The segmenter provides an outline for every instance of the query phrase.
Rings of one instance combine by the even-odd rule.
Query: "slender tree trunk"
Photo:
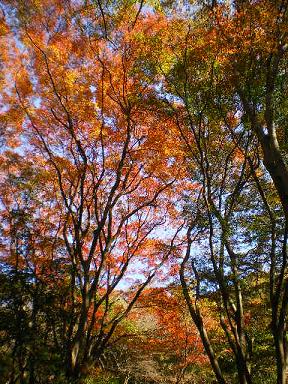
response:
[[[68,355],[66,359],[67,361],[67,367],[66,374],[69,379],[75,382],[80,378],[83,361],[83,355],[85,348],[86,332],[88,324],[88,315],[90,303],[88,292],[88,284],[86,280],[83,288],[82,295],[81,299],[82,299],[81,309],[77,323],[77,327],[76,334],[73,336],[72,334],[68,334],[68,343],[67,353]]]
[[[79,332],[72,341],[70,339],[68,342],[69,346],[67,352],[68,356],[67,357],[67,366],[66,375],[68,379],[72,381],[72,383],[76,383],[79,378],[80,378],[82,369],[82,349],[83,349],[82,345],[83,345],[82,341],[83,341],[85,335]]]
[[[271,136],[266,136],[260,140],[264,156],[264,164],[270,175],[277,190],[279,198],[280,198],[286,221],[288,220],[288,167],[281,153],[278,145],[277,138],[270,135]],[[287,345],[284,327],[285,327],[286,315],[284,310],[282,326],[279,325],[279,321],[281,317],[277,312],[277,306],[273,309],[273,296],[272,299],[272,313],[274,310],[274,315],[272,321],[272,330],[274,339],[275,353],[277,369],[277,384],[287,384]],[[282,270],[286,272],[287,255],[283,257],[283,261]],[[280,279],[283,279],[283,277],[280,273]],[[286,249],[284,249],[285,255],[286,253]],[[280,290],[278,294],[282,293]]]
[[[288,168],[278,147],[277,142],[275,144],[275,139],[268,136],[261,139],[261,144],[264,156],[264,164],[270,175],[273,181],[276,188],[283,207],[284,213],[288,220]]]
[[[202,320],[199,316],[198,319],[194,320],[195,323],[200,334],[201,339],[205,350],[207,354],[212,368],[219,384],[226,384],[226,382],[224,378],[217,359],[215,355],[211,344]]]
[[[288,221],[288,165],[285,160],[283,155],[280,150],[278,142],[276,129],[274,123],[272,100],[272,96],[275,84],[275,78],[271,80],[269,71],[267,79],[266,92],[266,102],[265,121],[268,134],[265,131],[263,127],[258,120],[254,110],[252,110],[251,105],[245,97],[241,90],[239,93],[243,104],[244,110],[249,117],[252,129],[259,139],[263,153],[263,161],[264,165],[272,179],[280,200],[285,218],[286,222]],[[277,368],[277,384],[287,384],[286,376],[287,368],[287,355],[286,338],[284,330],[279,329],[279,321],[278,306],[275,302],[274,282],[271,290],[270,296],[272,311],[272,331],[274,339],[275,353]],[[287,270],[287,255],[285,248],[281,267],[282,271],[279,276],[280,282],[280,288],[285,274]],[[275,267],[275,260],[271,264],[272,282],[274,281]],[[283,328],[286,321],[286,311],[282,311],[282,320]],[[283,292],[282,287],[276,294],[276,303]],[[275,76],[277,73],[277,66],[274,68]],[[284,243],[286,241],[284,235]]]
[[[277,373],[277,384],[286,384],[287,382],[287,348],[285,340],[286,336],[284,334],[283,330],[278,330],[276,325],[274,328],[273,326],[273,332],[275,348],[276,355]]]
[[[217,380],[218,384],[226,384],[226,382],[223,375],[216,356],[215,355],[213,348],[211,344],[200,313],[194,305],[192,304],[188,289],[184,276],[184,268],[185,264],[188,259],[188,251],[183,261],[181,266],[180,273],[180,277],[182,288],[183,294],[189,310],[191,316],[199,332],[205,351],[208,357],[212,368]]]
[[[242,352],[240,356],[239,354],[236,359],[238,375],[239,380],[239,384],[251,384],[252,382],[250,373],[248,368],[247,365],[246,359],[242,356]]]

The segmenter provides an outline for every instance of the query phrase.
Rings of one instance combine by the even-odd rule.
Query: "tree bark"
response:
[[[288,219],[288,168],[279,149],[277,142],[273,137],[266,135],[260,139],[264,157],[263,161],[265,166],[269,173],[277,190],[284,212],[286,219]]]
[[[226,382],[223,375],[216,356],[215,355],[213,348],[211,344],[200,313],[195,307],[192,303],[188,290],[184,275],[184,270],[185,264],[189,257],[189,252],[187,252],[185,257],[181,265],[180,273],[180,277],[182,288],[183,294],[189,310],[190,315],[194,322],[198,330],[206,353],[208,357],[212,368],[217,380],[218,384],[226,384]]]

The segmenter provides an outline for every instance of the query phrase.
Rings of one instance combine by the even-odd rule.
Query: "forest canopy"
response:
[[[284,0],[172,1],[124,0],[0,0],[0,367],[0,384],[85,383],[135,384],[150,383],[288,384],[287,310],[288,304],[288,73],[288,2]]]

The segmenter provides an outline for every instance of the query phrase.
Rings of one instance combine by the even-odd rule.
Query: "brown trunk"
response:
[[[287,382],[287,353],[285,343],[285,336],[282,332],[277,329],[276,325],[274,328],[273,326],[273,332],[275,348],[276,355],[277,373],[277,384],[286,384]]]
[[[200,334],[200,335],[205,351],[207,354],[212,368],[219,384],[226,384],[226,382],[223,376],[217,359],[215,355],[208,336],[202,320],[199,316],[198,320],[194,321]]]
[[[286,220],[288,220],[288,168],[278,147],[277,139],[272,136],[262,137],[261,144],[264,156],[264,164],[270,175],[277,190],[283,209]],[[287,384],[287,361],[286,338],[283,329],[279,329],[278,321],[272,321],[273,336],[274,336],[275,353],[277,368],[277,384]],[[286,269],[286,261],[284,256],[282,268],[284,273]],[[277,319],[277,305],[274,309]],[[280,280],[284,277],[280,275]],[[285,323],[285,314],[283,323]],[[273,299],[272,301],[272,307],[273,305]]]
[[[278,194],[282,206],[286,221],[288,221],[288,166],[279,148],[276,130],[274,126],[272,102],[272,95],[275,84],[268,75],[267,80],[266,110],[265,115],[266,128],[269,134],[265,134],[263,126],[259,122],[247,99],[241,91],[239,92],[245,111],[249,117],[252,129],[259,139],[263,153],[263,161],[264,165],[271,177]],[[277,368],[277,384],[286,384],[287,359],[286,340],[283,327],[286,321],[286,309],[280,316],[278,313],[278,301],[283,292],[283,288],[281,288],[282,282],[287,269],[286,241],[284,236],[284,254],[281,267],[281,271],[278,277],[279,279],[278,285],[280,288],[274,292],[274,288],[275,260],[272,260],[270,275],[272,279],[270,277],[271,290],[270,295],[272,310],[272,331],[274,339],[275,353]],[[283,326],[279,327],[279,322],[280,318]]]
[[[270,175],[273,181],[278,193],[286,218],[288,219],[288,170],[287,166],[279,149],[277,144],[273,138],[274,137],[266,136],[261,140],[261,144],[264,156],[264,164]]]
[[[184,276],[184,267],[186,262],[188,258],[188,252],[182,263],[180,273],[180,277],[182,288],[183,294],[189,310],[190,315],[196,326],[198,330],[206,353],[208,357],[212,368],[217,380],[218,384],[227,384],[224,378],[220,367],[207,333],[202,319],[201,315],[195,306],[192,304],[188,289]]]
[[[246,359],[242,356],[238,356],[238,358],[236,358],[237,368],[238,372],[239,384],[251,384],[252,382],[250,373],[248,368]]]

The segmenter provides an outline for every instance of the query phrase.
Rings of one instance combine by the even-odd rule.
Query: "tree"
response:
[[[41,246],[34,243],[32,253],[27,256],[22,248],[18,253],[21,260],[28,259],[34,270],[35,278],[49,279],[40,264],[61,259],[68,267],[69,273],[67,277],[69,290],[67,316],[64,323],[63,346],[67,375],[72,380],[77,379],[89,365],[100,357],[118,324],[125,318],[144,289],[174,250],[177,229],[166,238],[152,237],[155,230],[168,224],[169,216],[173,218],[173,206],[168,197],[176,183],[177,167],[169,162],[172,137],[154,129],[158,126],[159,111],[144,103],[145,97],[154,91],[137,73],[137,56],[133,54],[134,45],[138,41],[129,41],[130,26],[124,26],[125,20],[122,14],[119,24],[115,23],[109,35],[101,7],[49,1],[40,4],[32,2],[15,4],[16,13],[10,13],[10,22],[15,21],[16,37],[21,42],[23,54],[18,56],[18,72],[15,76],[15,101],[26,117],[23,124],[24,152],[33,162],[45,179],[46,186],[39,191],[42,201],[41,215],[36,236],[45,238],[46,223],[53,223],[53,230],[49,234],[60,247],[46,248],[41,260]],[[7,201],[5,214],[10,214],[12,202]],[[167,129],[173,131],[173,123],[166,119]],[[123,283],[121,288],[119,283],[129,276],[132,281]],[[100,22],[105,24],[101,32],[96,31]],[[133,279],[132,272],[137,265],[137,277]],[[11,236],[11,225],[7,230],[7,237]],[[141,48],[135,45],[136,52]]]
[[[283,98],[287,90],[287,77],[285,71],[287,59],[287,2],[263,2],[259,4],[235,2],[235,13],[230,17],[224,17],[220,6],[218,15],[215,19],[215,29],[222,37],[226,54],[220,56],[226,55],[223,65],[228,76],[221,78],[224,83],[230,82],[231,86],[230,101],[236,92],[239,101],[233,105],[242,113],[245,130],[254,134],[257,138],[262,151],[261,156],[264,165],[270,176],[282,206],[282,229],[278,230],[279,206],[272,206],[266,192],[262,187],[260,182],[257,182],[259,192],[264,203],[269,216],[270,238],[270,297],[272,312],[272,321],[271,325],[275,344],[277,367],[278,383],[286,383],[287,357],[287,348],[285,335],[287,310],[287,282],[285,278],[287,267],[287,168],[285,138],[286,126],[284,121],[287,113],[286,103]],[[224,36],[222,28],[226,29],[231,27],[228,39]],[[277,237],[281,244],[277,243]]]
[[[226,319],[220,320],[235,356],[240,382],[251,382],[249,363],[251,352],[251,343],[244,327],[245,316],[242,296],[244,269],[251,269],[252,262],[245,257],[245,252],[257,262],[252,267],[257,269],[261,261],[270,265],[271,304],[275,326],[273,330],[278,368],[278,381],[283,382],[285,375],[285,329],[286,305],[284,276],[286,267],[286,229],[278,223],[286,212],[284,199],[285,160],[284,152],[277,151],[276,128],[280,116],[285,116],[285,107],[276,108],[276,101],[279,94],[276,84],[276,75],[283,89],[285,81],[280,63],[285,63],[286,41],[285,22],[286,4],[255,4],[235,2],[232,6],[213,3],[209,8],[202,7],[193,20],[185,15],[171,19],[168,27],[158,33],[162,40],[162,48],[166,55],[166,61],[161,61],[163,53],[152,58],[149,64],[162,75],[159,99],[167,113],[174,115],[187,155],[191,176],[197,187],[198,195],[189,197],[195,204],[190,203],[191,219],[188,214],[188,252],[184,260],[185,265],[190,256],[190,246],[204,230],[211,240],[207,245],[212,265],[212,278],[218,286]],[[261,247],[260,242],[264,238],[254,229],[257,251],[251,248],[255,243],[246,238],[236,237],[237,232],[243,233],[248,221],[264,217],[270,222],[264,230],[268,247]],[[208,354],[219,382],[225,382],[205,331],[199,311],[189,306],[201,333]],[[192,270],[196,283],[196,300],[200,285],[208,285],[205,274],[197,272],[199,267],[194,264]],[[279,202],[274,201],[270,207],[271,197],[275,199],[274,186],[284,209],[279,215]],[[182,265],[182,282],[187,303],[189,299],[184,276],[184,265]],[[253,192],[259,199],[256,205],[244,197]],[[156,48],[157,39],[156,43],[150,40],[151,50]],[[271,17],[275,22],[271,34]],[[261,163],[262,153],[264,157],[264,170]],[[269,182],[268,170],[274,185]],[[245,208],[246,214],[239,214]],[[272,125],[273,114],[276,119]],[[277,234],[281,240],[276,242]],[[255,211],[250,213],[247,207]],[[207,219],[203,224],[203,216]]]
[[[1,204],[1,263],[4,281],[13,281],[14,290],[4,297],[4,311],[15,314],[15,324],[23,316],[41,339],[53,335],[53,342],[44,345],[62,354],[68,380],[77,382],[103,355],[117,330],[154,277],[166,274],[167,284],[174,278],[167,262],[177,264],[181,258],[180,276],[184,297],[218,382],[224,384],[237,374],[239,383],[248,384],[255,380],[255,344],[266,347],[267,339],[259,322],[252,328],[250,316],[253,300],[261,302],[268,271],[271,312],[271,334],[274,340],[278,384],[286,384],[287,358],[286,332],[288,293],[287,268],[288,205],[286,125],[287,111],[287,5],[285,1],[203,2],[182,5],[175,13],[177,2],[154,5],[120,0],[115,2],[87,1],[1,1],[0,39],[1,71]],[[12,366],[17,368],[9,379],[34,380],[39,373],[31,345],[12,330],[9,335],[19,347]],[[218,319],[217,338],[214,331],[206,328],[206,301]],[[54,318],[41,298],[53,288],[57,294],[52,306],[55,310]],[[232,361],[233,372],[227,372],[218,340],[223,341]],[[256,295],[249,294],[249,278],[260,282],[253,285]],[[159,293],[158,311],[167,298]],[[159,349],[166,335],[158,335]],[[169,319],[168,311],[163,311],[161,320]],[[23,302],[28,303],[29,310],[21,310]],[[190,349],[179,342],[184,352]],[[44,319],[42,329],[38,321]]]

